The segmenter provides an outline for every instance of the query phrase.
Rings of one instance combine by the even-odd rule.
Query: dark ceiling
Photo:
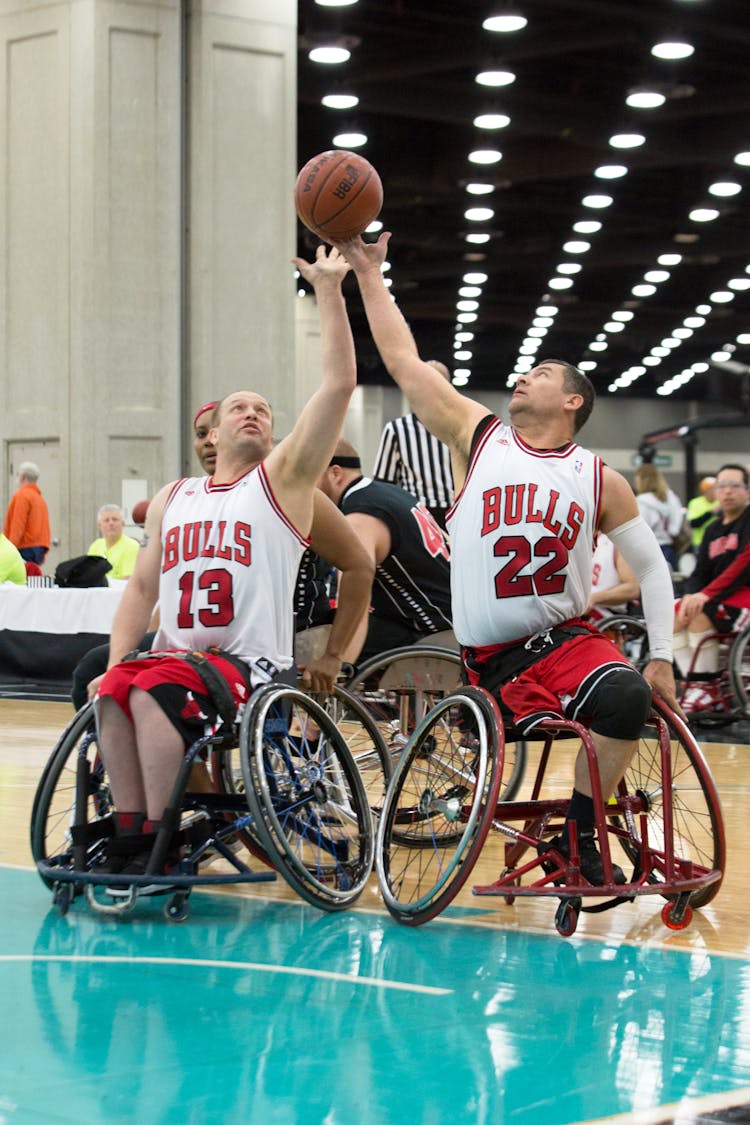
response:
[[[616,394],[652,397],[664,382],[726,346],[733,364],[750,363],[750,347],[736,340],[750,329],[750,272],[750,167],[734,163],[736,154],[750,151],[750,0],[512,0],[361,0],[340,8],[299,0],[298,156],[300,166],[343,131],[359,130],[369,138],[361,151],[379,170],[384,186],[382,221],[393,234],[389,256],[394,294],[413,329],[421,354],[470,370],[468,393],[504,389],[539,307],[552,304],[559,309],[537,354],[598,364],[590,373],[600,393],[645,357],[703,304],[705,324]],[[675,398],[739,404],[747,378],[712,365],[673,393]],[[481,292],[467,361],[454,360],[458,292],[466,271],[487,273]],[[368,334],[357,296],[350,302],[363,382],[387,383]],[[665,252],[683,255],[651,297],[639,299],[630,292]],[[321,66],[306,57],[311,45],[334,41],[350,47],[352,57],[343,65]],[[482,29],[483,19],[510,7],[528,17],[526,28],[508,35]],[[643,85],[667,95],[660,109],[629,109],[625,99],[632,88]],[[674,62],[653,57],[651,47],[662,40],[688,40],[694,55]],[[475,75],[486,69],[509,69],[517,78],[496,91],[476,84]],[[324,108],[320,98],[336,89],[358,95],[359,105],[349,112]],[[568,290],[551,290],[547,284],[566,261],[582,265]],[[492,133],[474,126],[474,117],[488,111],[508,114],[510,125]],[[610,146],[609,137],[622,131],[645,134],[643,146],[621,152]],[[495,147],[503,153],[500,162],[485,168],[468,162],[470,150]],[[707,189],[717,181],[735,181],[742,189],[732,197],[714,198]],[[588,210],[581,202],[586,195],[605,192],[614,200],[605,210]],[[595,168],[620,163],[628,173],[612,182],[595,178]],[[463,217],[468,206],[490,206],[495,217],[473,224]],[[709,206],[720,212],[713,222],[697,222],[688,217],[694,208]],[[572,225],[588,218],[602,222],[599,233],[578,235]],[[619,334],[608,328],[614,312],[635,313]],[[492,193],[477,198],[466,192],[469,181],[492,184]],[[572,239],[586,239],[591,249],[574,255],[562,249]],[[308,256],[316,241],[300,225],[300,252]],[[469,245],[464,236],[481,230],[492,236],[484,245]],[[734,295],[728,303],[711,298],[717,290]],[[602,332],[606,350],[589,349]]]

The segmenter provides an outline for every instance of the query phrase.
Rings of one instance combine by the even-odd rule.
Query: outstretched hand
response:
[[[356,272],[363,272],[370,268],[380,269],[386,258],[391,232],[383,231],[375,243],[365,242],[360,235],[350,239],[333,241],[333,245],[346,259]]]
[[[292,259],[303,277],[315,288],[320,284],[331,281],[339,285],[351,267],[350,264],[337,248],[333,247],[328,251],[325,245],[321,245],[316,248],[315,261],[310,262],[298,257]]]

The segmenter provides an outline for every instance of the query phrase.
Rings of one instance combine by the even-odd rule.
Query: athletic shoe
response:
[[[595,836],[593,832],[581,832],[578,836],[578,848],[580,860],[580,873],[591,884],[597,886],[604,886],[605,879],[602,859],[595,842]],[[567,831],[560,836],[555,837],[542,847],[542,851],[546,851],[554,847],[565,859],[569,858],[569,840]],[[616,885],[625,885],[626,879],[623,870],[613,862],[613,880]],[[542,865],[548,873],[556,869],[551,860]]]

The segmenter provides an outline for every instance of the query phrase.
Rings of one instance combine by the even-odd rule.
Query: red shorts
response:
[[[605,677],[623,667],[631,668],[630,663],[607,637],[597,632],[571,637],[547,656],[543,656],[513,680],[503,685],[500,691],[501,700],[513,714],[514,722],[526,732],[542,719],[565,717],[581,721],[589,717],[586,704],[591,693]]]
[[[187,746],[203,735],[215,731],[220,724],[219,714],[202,678],[193,666],[180,658],[160,655],[137,660],[127,661],[116,665],[107,672],[99,688],[98,697],[110,696],[132,722],[129,699],[131,688],[137,688],[146,692],[152,696],[181,735]],[[206,658],[221,674],[230,689],[235,705],[239,708],[249,697],[249,688],[235,664],[209,653]]]

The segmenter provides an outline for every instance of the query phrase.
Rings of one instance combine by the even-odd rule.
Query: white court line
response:
[[[37,962],[170,965],[184,966],[189,965],[204,968],[221,968],[235,970],[277,973],[312,977],[358,985],[365,985],[426,995],[443,996],[453,994],[453,989],[432,987],[368,977],[359,977],[331,971],[297,968],[276,964],[214,960],[191,958],[168,958],[128,956],[64,955],[40,955],[32,954],[6,955],[0,954],[0,962]]]
[[[699,1097],[687,1097],[680,1101],[651,1109],[633,1110],[627,1113],[596,1119],[587,1119],[586,1125],[661,1125],[666,1122],[673,1122],[677,1125],[693,1125],[698,1115],[717,1111],[742,1105],[750,1101],[750,1087],[742,1087],[732,1091]]]

